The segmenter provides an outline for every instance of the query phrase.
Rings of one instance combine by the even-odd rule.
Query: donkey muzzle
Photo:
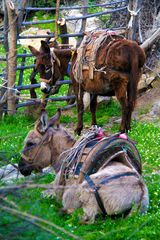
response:
[[[26,162],[22,157],[19,162],[18,167],[19,170],[22,175],[27,176],[31,175],[32,171],[33,171],[33,167],[27,163]]]
[[[50,93],[51,88],[50,85],[44,82],[41,82],[41,84],[40,88],[43,93]]]

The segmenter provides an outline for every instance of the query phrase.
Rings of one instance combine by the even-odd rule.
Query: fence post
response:
[[[63,34],[61,35],[66,34],[69,33],[67,31],[67,27],[66,20],[63,18],[62,18],[57,21],[57,22],[59,26],[60,34]],[[61,40],[62,44],[66,45],[68,49],[68,46],[67,46],[69,43],[69,38],[67,37],[61,37]],[[67,48],[65,46],[61,48]]]
[[[8,110],[8,114],[11,115],[15,114],[16,108],[16,107],[15,100],[16,102],[15,95],[15,91],[14,89],[16,77],[16,72],[17,62],[16,55],[17,37],[17,23],[18,21],[15,7],[12,1],[10,0],[8,0],[6,3],[8,15],[9,25],[9,44],[8,63],[8,97],[7,102]]]

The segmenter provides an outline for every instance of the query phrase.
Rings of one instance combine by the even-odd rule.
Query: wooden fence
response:
[[[24,36],[20,35],[21,28],[22,28],[39,24],[46,24],[51,23],[56,24],[56,19],[36,21],[23,21],[24,14],[35,11],[49,11],[56,10],[56,8],[48,8],[26,7],[26,0],[22,0],[22,6],[18,10],[18,15],[12,0],[7,0],[5,6],[5,14],[4,23],[3,36],[0,36],[0,41],[3,41],[5,48],[6,56],[0,56],[0,61],[6,61],[6,66],[5,71],[0,73],[0,77],[2,77],[1,95],[0,106],[0,115],[4,110],[9,112],[7,114],[14,114],[19,107],[31,105],[35,104],[40,102],[40,100],[34,100],[32,99],[26,102],[21,103],[17,103],[15,94],[17,90],[20,91],[34,89],[39,88],[40,84],[23,85],[23,76],[25,69],[34,69],[34,64],[28,65],[27,66],[25,62],[26,58],[32,57],[32,55],[25,52],[22,54],[17,54],[17,41],[22,39],[43,38],[50,38],[55,36],[55,33],[51,33],[47,35],[26,35]],[[121,12],[127,16],[127,12],[128,0],[116,0],[111,2],[107,2],[102,4],[98,4],[88,5],[87,0],[83,0],[83,6],[60,6],[59,11],[63,10],[74,9],[79,9],[83,10],[83,15],[76,17],[67,17],[65,22],[82,19],[82,25],[81,29],[79,33],[64,33],[57,35],[63,39],[68,38],[77,37],[82,39],[85,30],[86,20],[89,18],[103,16],[107,14],[113,14],[119,12]],[[74,98],[74,96],[67,96],[65,97],[56,97],[48,99],[48,101],[63,101]],[[103,11],[92,14],[88,14],[88,11],[91,7],[95,9],[102,7]],[[72,82],[69,80],[65,80],[55,83],[58,85],[66,84],[70,84]],[[19,79],[16,85],[16,72],[19,71]],[[17,65],[17,59],[21,57],[21,65]]]

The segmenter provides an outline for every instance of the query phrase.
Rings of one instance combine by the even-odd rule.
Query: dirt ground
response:
[[[158,85],[156,88],[152,88],[148,90],[139,97],[138,97],[135,109],[133,114],[133,118],[141,120],[151,121],[159,118],[160,120],[160,81]]]

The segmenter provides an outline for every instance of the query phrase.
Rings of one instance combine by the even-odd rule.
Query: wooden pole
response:
[[[67,26],[66,22],[64,18],[62,18],[57,21],[57,22],[59,26],[60,34],[63,34],[61,35],[66,34],[67,34]],[[69,38],[65,37],[62,36],[61,39],[61,43],[64,44],[64,47],[61,48],[66,48],[65,45],[69,45]]]
[[[55,26],[55,39],[59,38],[58,37],[58,24],[59,10],[60,0],[56,0],[56,13]]]
[[[8,15],[9,25],[9,44],[8,63],[8,94],[7,98],[8,114],[11,115],[15,114],[16,110],[15,101],[15,89],[14,89],[16,77],[16,70],[17,62],[16,55],[17,37],[17,16],[15,7],[12,1],[11,0],[7,0],[6,3]]]

